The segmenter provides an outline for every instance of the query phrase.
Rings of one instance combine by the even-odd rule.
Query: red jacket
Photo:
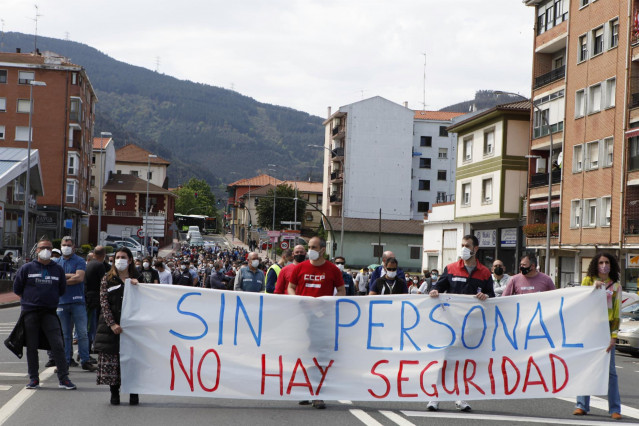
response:
[[[495,298],[492,275],[488,268],[478,262],[470,277],[462,259],[455,262],[447,265],[437,282],[431,288],[437,290],[441,293],[445,292],[455,294],[470,294],[474,295],[478,293],[478,288],[481,288],[481,292]]]

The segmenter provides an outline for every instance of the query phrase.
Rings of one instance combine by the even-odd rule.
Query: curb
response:
[[[17,302],[11,302],[1,303],[0,305],[0,309],[9,308],[13,307],[20,306],[20,301],[15,301]]]

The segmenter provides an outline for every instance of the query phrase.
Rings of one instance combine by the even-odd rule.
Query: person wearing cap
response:
[[[60,250],[56,248],[52,249],[51,258],[55,260],[55,259],[59,259],[62,255]]]

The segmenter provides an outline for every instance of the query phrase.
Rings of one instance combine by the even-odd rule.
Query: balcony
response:
[[[632,93],[631,96],[629,104],[629,109],[631,109],[639,107],[639,93]]]
[[[531,176],[529,187],[531,188],[543,186],[548,186],[548,173],[536,173]],[[561,183],[561,169],[557,170],[553,170],[551,173],[552,180],[552,184]]]
[[[337,193],[331,193],[329,199],[331,204],[341,204],[342,202],[342,198],[341,194]]]
[[[345,127],[341,125],[340,125],[333,127],[333,128],[331,132],[332,134],[332,139],[336,140],[337,139],[343,139],[345,135]]]
[[[565,78],[565,66],[560,67],[555,69],[547,73],[535,78],[535,83],[533,88],[536,89],[540,87],[544,86],[553,82]]]
[[[335,171],[333,171],[330,176],[331,181],[333,181],[333,183],[338,183],[343,181],[343,173],[339,170]]]

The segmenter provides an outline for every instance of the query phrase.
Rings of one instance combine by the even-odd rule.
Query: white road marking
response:
[[[33,394],[38,391],[24,388],[20,391],[10,400],[0,408],[0,425],[4,424]],[[49,367],[40,374],[40,382],[42,383],[52,376],[55,369],[54,367]]]
[[[0,372],[0,376],[11,377],[23,377],[28,375],[25,373],[16,373],[4,372]]]
[[[623,367],[621,366],[614,366],[618,369],[623,369]]]
[[[595,396],[591,396],[590,401],[590,407],[600,409],[608,413],[608,400]],[[639,419],[639,409],[638,409],[622,404],[621,407],[621,412],[622,416],[636,418],[634,419]],[[576,402],[574,398],[556,398],[558,399],[573,403],[574,404]]]
[[[379,410],[381,411],[379,412],[388,418],[396,424],[400,426],[415,426],[414,424],[402,417],[398,414],[394,412],[390,411]]]
[[[353,404],[352,401],[348,400],[339,400],[337,401],[343,404],[351,405]]]
[[[551,418],[533,417],[502,415],[479,414],[469,413],[454,413],[415,411],[400,411],[405,415],[409,417],[420,417],[449,418],[475,420],[515,423],[513,422],[545,423],[543,424],[568,425],[606,426],[619,423],[615,421],[588,421],[581,419],[565,419]],[[624,425],[630,425],[639,426],[639,423],[624,423]]]
[[[353,415],[363,423],[368,426],[383,426],[382,424],[377,421],[372,417],[368,414],[362,410],[356,409],[351,409],[353,410],[349,410]]]
[[[11,389],[12,386],[8,385],[0,385],[0,391],[5,391]]]

